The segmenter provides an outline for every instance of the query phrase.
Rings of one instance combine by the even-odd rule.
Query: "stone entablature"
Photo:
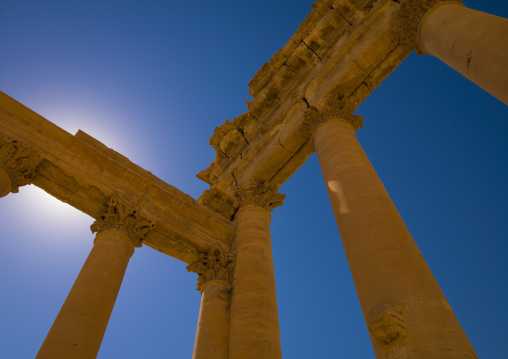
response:
[[[234,191],[235,196],[240,200],[240,209],[244,207],[251,206],[261,207],[270,212],[275,208],[282,205],[286,196],[270,189],[266,184],[260,184],[254,181],[251,181],[236,187]]]
[[[313,107],[320,109],[319,102],[331,94],[338,94],[351,113],[398,65],[411,52],[408,48],[400,45],[393,29],[392,18],[399,9],[399,3],[392,0],[364,1],[320,0],[314,3],[312,11],[288,43],[264,64],[249,84],[252,101],[247,101],[247,112],[216,128],[210,142],[216,153],[215,159],[208,168],[200,172],[197,177],[230,196],[238,184],[254,178],[262,182],[269,181],[272,188],[277,189],[300,167],[314,151],[300,129],[306,113]]]
[[[117,231],[127,236],[132,242],[135,247],[141,247],[143,239],[147,233],[153,229],[156,225],[155,221],[144,218],[139,215],[137,210],[129,207],[115,198],[111,198],[109,202],[107,210],[90,226],[92,233],[97,233],[109,231]]]
[[[199,260],[186,267],[188,271],[197,273],[199,275],[197,285],[197,290],[202,290],[203,286],[212,281],[218,281],[225,282],[229,285],[231,284],[235,263],[235,259],[233,255],[221,250],[216,244],[206,253],[199,253]]]
[[[39,155],[35,153],[25,144],[20,143],[20,141],[10,138],[4,137],[0,137],[0,168],[4,170],[10,178],[12,187],[11,192],[15,193],[19,192],[19,187],[30,184],[36,173],[36,168],[41,159]]]
[[[394,14],[394,27],[396,30],[400,44],[405,45],[410,51],[415,50],[420,56],[424,53],[418,41],[418,28],[423,18],[434,6],[451,1],[443,0],[406,0],[401,2],[399,11]],[[461,3],[463,0],[455,0],[454,3]]]

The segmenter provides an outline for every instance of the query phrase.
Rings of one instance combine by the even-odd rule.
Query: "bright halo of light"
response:
[[[10,194],[17,197],[13,202],[17,206],[22,206],[24,215],[33,225],[42,226],[53,226],[58,225],[58,228],[65,229],[75,228],[74,229],[83,227],[86,230],[92,224],[93,219],[89,216],[67,204],[62,202],[39,188],[32,185],[26,186],[20,188],[20,194]]]

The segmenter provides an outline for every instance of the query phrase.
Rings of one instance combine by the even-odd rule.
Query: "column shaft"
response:
[[[412,358],[417,359],[440,358],[477,358],[468,340],[393,203],[356,138],[354,128],[343,120],[327,122],[316,129],[314,137],[314,143],[357,292],[377,358]]]
[[[93,247],[45,340],[42,345],[36,358],[43,359],[95,358],[97,355],[130,258],[134,250],[131,240],[122,233],[115,231],[106,231],[97,234]]]
[[[479,86],[506,104],[508,104],[508,19],[503,18],[470,9],[460,4],[451,2],[436,6],[425,15],[420,24],[418,38],[423,51],[435,56]]]
[[[212,281],[205,284],[202,288],[202,296],[194,349],[193,359],[226,359],[228,355],[229,329],[229,314],[230,292],[231,286],[229,283],[221,281]]]
[[[274,272],[270,232],[270,214],[261,207],[248,206],[241,209],[236,215],[237,226],[236,243],[237,257],[233,284],[230,317],[230,334],[229,359],[278,359],[282,357],[281,352],[280,337]]]

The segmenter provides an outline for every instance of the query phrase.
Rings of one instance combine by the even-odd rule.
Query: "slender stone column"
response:
[[[153,223],[139,218],[135,211],[127,209],[113,198],[106,213],[91,226],[92,232],[98,232],[94,241],[94,245],[73,286],[38,353],[36,358],[44,359],[96,358],[130,258],[134,252],[134,247],[141,247],[141,240],[148,231],[154,227]]]
[[[270,212],[277,206],[281,205],[285,196],[268,190],[265,186],[249,183],[236,189],[235,193],[239,198],[241,203],[239,211],[235,214],[237,230],[235,242],[236,250],[236,264],[233,282],[230,319],[229,359],[278,359],[282,358],[281,351],[275,281],[270,232]]]
[[[224,253],[219,247],[213,246],[209,252],[200,254],[200,260],[188,266],[186,270],[198,273],[199,275],[197,289],[201,291],[201,303],[193,355],[193,359],[226,359],[228,356],[229,332],[229,319],[231,280],[234,264],[234,259],[232,255],[228,253]]]
[[[402,5],[398,15],[399,31],[405,33],[406,43],[419,52],[435,56],[452,68],[506,104],[508,103],[508,19],[503,18],[467,8],[457,1],[425,0],[406,0]]]
[[[358,116],[311,109],[306,119],[308,128],[315,128],[313,141],[319,160],[325,182],[362,309],[377,358],[408,358],[417,359],[440,358],[477,358],[475,353],[447,301],[388,194],[355,136],[355,130],[361,126],[362,119]]]
[[[16,193],[19,191],[19,187],[30,183],[36,171],[35,169],[40,160],[39,156],[29,149],[26,145],[22,145],[19,141],[8,138],[0,137],[0,198],[5,196],[11,192]]]

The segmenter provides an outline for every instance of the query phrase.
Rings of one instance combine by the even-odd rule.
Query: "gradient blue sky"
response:
[[[194,176],[214,159],[214,151],[207,143],[216,126],[246,111],[247,84],[263,63],[285,44],[311,9],[309,0],[251,1],[152,1],[0,0],[0,89],[72,134],[81,129],[196,199],[207,186]],[[508,319],[508,167],[508,108],[433,57],[412,55],[357,109],[366,121],[357,135],[481,359],[507,357]],[[285,359],[330,358],[366,359],[374,356],[315,154],[281,189],[288,199],[272,213],[272,233],[283,355]],[[93,236],[88,228],[94,219],[52,198],[31,185],[0,200],[2,247],[0,254],[0,358],[31,358],[36,354],[92,246]],[[98,358],[191,358],[201,297],[195,289],[196,275],[185,271],[185,264],[143,246],[131,258]],[[466,6],[508,18],[508,4],[503,0],[465,0]]]

